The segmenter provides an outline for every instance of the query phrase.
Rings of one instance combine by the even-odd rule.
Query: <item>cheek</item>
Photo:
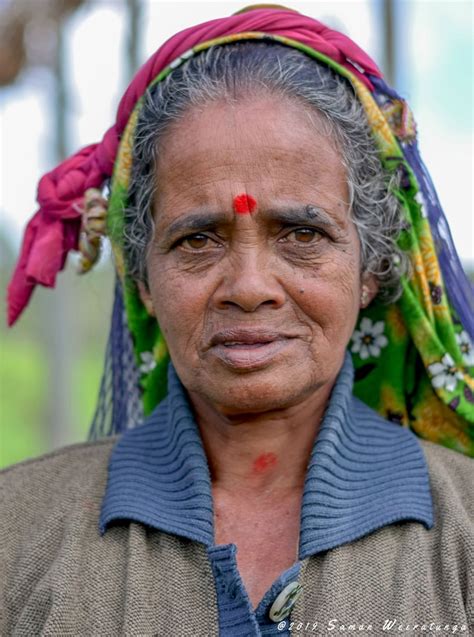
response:
[[[199,337],[200,329],[206,310],[208,295],[205,285],[196,285],[195,277],[188,277],[183,273],[172,267],[166,268],[164,263],[154,263],[149,270],[150,289],[158,323],[163,333],[171,352],[177,352],[178,348],[182,348]]]
[[[293,298],[297,299],[297,305],[313,322],[315,330],[323,332],[327,340],[349,340],[355,325],[359,309],[360,284],[356,259],[332,259],[326,263],[315,273],[311,275],[306,274],[298,280],[299,285],[294,287],[292,293]]]

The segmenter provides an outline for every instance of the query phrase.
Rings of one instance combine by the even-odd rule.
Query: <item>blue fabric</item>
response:
[[[403,154],[414,173],[419,186],[423,193],[424,200],[428,213],[428,217],[445,286],[449,299],[463,326],[473,340],[474,338],[474,286],[465,272],[457,253],[448,223],[440,203],[430,175],[423,162],[419,153],[417,140],[410,143],[400,143]],[[383,78],[377,78],[371,74],[370,79],[375,88],[374,96],[377,101],[384,100],[388,94],[392,99],[402,99],[395,90],[388,85]]]
[[[300,566],[299,562],[288,569],[274,582],[263,598],[254,612],[237,567],[236,558],[236,546],[232,544],[209,547],[208,553],[216,584],[219,615],[220,637],[228,637],[257,636],[272,637],[277,635],[281,637],[289,637],[290,620],[284,620],[278,624],[269,619],[269,609],[280,592],[290,583],[298,580]]]
[[[131,520],[202,543],[207,547],[216,585],[221,635],[289,635],[268,618],[268,610],[276,596],[289,582],[297,580],[299,562],[286,571],[276,580],[254,613],[237,569],[234,545],[214,546],[213,509],[210,474],[199,431],[185,391],[171,363],[168,372],[168,396],[140,427],[123,432],[112,453],[107,486],[99,522],[101,535],[116,520]],[[307,472],[302,503],[299,559],[351,542],[386,525],[404,520],[422,522],[428,530],[433,524],[433,510],[426,462],[418,440],[411,431],[384,420],[352,395],[353,369],[351,357],[346,353],[345,362],[336,382],[312,452]]]
[[[307,473],[303,498],[299,555],[300,559],[355,540],[388,524],[409,519],[421,522],[429,529],[433,524],[432,502],[425,459],[417,438],[412,432],[384,419],[352,395],[353,370],[351,358],[347,355],[333,392],[314,446]]]
[[[199,432],[184,390],[173,368],[170,363],[168,378],[168,396],[146,420],[144,424],[135,429],[124,432],[113,451],[109,467],[108,484],[100,517],[100,532],[104,532],[108,524],[114,520],[125,519],[141,522],[161,530],[197,541],[209,546],[214,543],[213,524],[213,512],[210,475]]]
[[[139,371],[136,364],[132,340],[128,327],[120,279],[116,275],[113,308],[102,377],[97,405],[89,433],[89,440],[95,440],[121,432],[129,427],[134,427],[143,422],[143,408],[139,386]]]
[[[208,552],[215,581],[218,602],[220,637],[232,637],[240,635],[258,635],[258,624],[248,596],[238,571],[236,560],[236,546],[232,544],[209,547]]]

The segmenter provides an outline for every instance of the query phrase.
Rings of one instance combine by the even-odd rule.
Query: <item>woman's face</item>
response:
[[[341,156],[320,118],[295,101],[263,97],[234,104],[219,102],[194,109],[169,129],[161,144],[156,172],[157,192],[154,213],[156,230],[148,250],[147,263],[150,293],[141,286],[141,296],[151,301],[178,374],[188,391],[209,403],[223,414],[253,413],[296,405],[317,391],[327,395],[338,373],[359,311],[361,289],[359,240],[348,212],[348,190]]]

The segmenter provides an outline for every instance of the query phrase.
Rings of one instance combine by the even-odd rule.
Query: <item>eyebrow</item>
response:
[[[299,206],[287,206],[263,212],[262,215],[265,220],[277,222],[290,225],[295,225],[315,222],[330,229],[337,231],[341,229],[328,213],[321,208],[311,204]],[[213,230],[219,227],[227,226],[231,225],[234,220],[234,214],[230,218],[228,213],[222,212],[196,212],[183,217],[179,218],[166,227],[161,235],[165,241],[172,240],[175,236],[184,232]]]
[[[178,219],[165,228],[162,235],[165,240],[169,240],[184,231],[199,231],[212,230],[219,226],[229,225],[232,221],[226,213],[197,212]]]
[[[272,210],[265,216],[272,220],[284,223],[291,224],[308,223],[315,222],[328,228],[328,229],[339,230],[341,229],[335,220],[323,209],[312,204],[308,204],[301,206],[283,207],[280,209]]]

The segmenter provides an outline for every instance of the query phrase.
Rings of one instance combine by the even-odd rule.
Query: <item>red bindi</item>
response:
[[[240,214],[248,214],[253,212],[257,205],[256,200],[250,195],[244,194],[239,195],[235,196],[233,201],[233,205],[235,213]]]
[[[264,453],[260,455],[256,459],[253,464],[253,473],[259,474],[276,465],[277,461],[277,455],[271,452],[267,452],[269,453]]]

